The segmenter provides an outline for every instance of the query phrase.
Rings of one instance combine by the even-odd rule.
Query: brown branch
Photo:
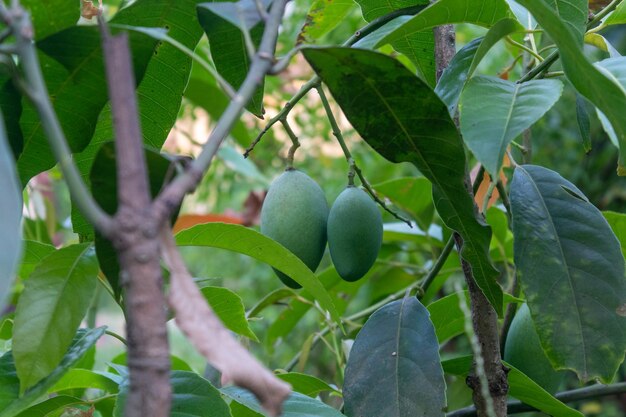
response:
[[[169,380],[170,363],[166,324],[167,319],[162,284],[157,222],[150,216],[151,200],[142,138],[138,118],[138,112],[135,91],[136,86],[132,68],[127,33],[111,36],[101,19],[106,71],[115,133],[116,145],[118,196],[118,211],[114,219],[116,226],[113,238],[121,269],[121,283],[124,288],[127,314],[128,364],[130,371],[130,388],[125,407],[125,417],[168,417],[171,401],[171,388]]]
[[[480,379],[476,369],[476,359],[472,371],[466,381],[468,385],[473,391],[473,401],[480,417],[506,417],[508,388],[507,373],[508,369],[503,366],[500,351],[497,314],[477,284],[473,276],[471,265],[461,257],[462,268],[470,295],[472,323],[474,332],[480,343],[485,375],[488,382],[488,391],[481,389]],[[435,53],[438,78],[449,63],[455,52],[455,43],[454,28],[451,24],[435,29]],[[462,251],[463,241],[459,233],[453,233],[459,255]],[[488,400],[492,403],[495,416],[488,416]],[[466,181],[469,194],[473,194],[469,176]],[[487,396],[482,393],[486,391],[490,394]],[[481,178],[477,178],[478,184]]]
[[[161,246],[164,260],[170,269],[170,290],[168,298],[169,305],[176,314],[176,322],[199,352],[216,368],[222,373],[222,383],[232,383],[250,390],[256,395],[264,408],[274,416],[280,415],[283,402],[290,393],[291,387],[258,362],[246,349],[241,346],[224,326],[203,297],[188,271],[175,244],[170,227],[163,227],[161,234]]]

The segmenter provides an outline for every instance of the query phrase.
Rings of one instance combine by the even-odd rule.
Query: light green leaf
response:
[[[257,342],[259,341],[257,337],[250,327],[245,314],[245,308],[242,300],[240,296],[227,288],[209,286],[201,289],[201,291],[208,303],[227,328],[236,333],[247,337]]]
[[[91,388],[101,390],[110,393],[118,393],[118,381],[119,377],[115,375],[93,371],[86,369],[71,369],[55,384],[47,391],[52,393],[66,390]]]
[[[0,310],[3,308],[17,270],[22,253],[21,221],[22,215],[22,194],[15,163],[6,132],[2,113],[0,110],[0,196],[0,234],[2,238],[0,242]]]
[[[505,363],[505,366],[511,370],[507,374],[509,385],[509,394],[527,404],[532,406],[549,415],[557,417],[583,417],[583,414],[569,407],[554,397],[512,365]],[[466,377],[471,369],[473,360],[472,356],[465,356],[441,362],[445,373]]]
[[[434,417],[443,416],[446,403],[445,393],[446,389],[436,335],[427,310],[415,297],[407,297],[388,304],[376,311],[367,321],[359,333],[352,347],[346,369],[343,389],[345,413],[347,417],[397,417],[415,415]]]
[[[328,48],[305,48],[303,54],[330,90],[349,121],[364,140],[386,159],[395,163],[410,162],[433,184],[433,199],[437,210],[445,224],[463,237],[464,243],[461,254],[472,266],[477,283],[497,312],[501,315],[502,305],[502,291],[496,280],[498,274],[489,257],[490,228],[476,213],[473,200],[465,187],[466,157],[461,138],[446,106],[426,83],[406,69],[400,62],[386,55],[366,50],[332,47]]]
[[[98,265],[93,247],[87,244],[80,244],[61,249],[44,258],[26,281],[24,290],[17,304],[14,327],[13,352],[16,367],[21,384],[21,393],[31,387],[49,374],[58,366],[72,342],[73,337],[91,302],[97,283]]]
[[[381,183],[373,186],[376,191],[389,198],[397,206],[411,215],[422,229],[427,230],[432,222],[434,213],[434,207],[432,199],[432,184],[425,178],[398,178]]]
[[[275,375],[292,386],[293,391],[315,398],[321,392],[327,392],[340,393],[337,389],[332,387],[320,379],[310,375],[294,372],[279,374]]]
[[[584,382],[597,377],[606,383],[610,383],[624,358],[626,347],[626,286],[624,260],[619,243],[603,216],[574,185],[554,172],[538,166],[525,165],[516,167],[511,185],[510,197],[512,210],[516,269],[542,346],[555,369],[573,369]]]
[[[70,369],[84,356],[86,352],[94,346],[97,341],[105,332],[106,327],[102,327],[94,329],[80,329],[76,334],[70,347],[57,367],[36,385],[26,391],[23,395],[18,398],[19,392],[19,382],[15,368],[12,351],[5,353],[0,359],[0,395],[0,417],[12,417],[26,409],[32,404],[37,401]]]
[[[80,17],[80,3],[70,0],[48,0],[44,1],[38,0],[22,0],[21,3],[24,8],[28,10],[31,15],[32,23],[35,30],[35,39],[39,40],[76,24]]]
[[[620,149],[618,164],[618,175],[626,175],[626,117],[626,93],[623,87],[605,71],[591,64],[584,55],[581,46],[576,35],[566,23],[559,17],[545,0],[519,0],[518,2],[529,10],[558,46],[565,74],[579,92],[599,108],[607,117],[615,131],[616,136]]]
[[[613,12],[608,16],[604,22],[607,25],[611,25],[622,24],[626,23],[626,2],[621,1]]]
[[[307,14],[305,22],[298,35],[297,44],[307,43],[313,44],[343,21],[346,16],[352,11],[355,5],[354,1],[350,0],[314,0]]]
[[[289,288],[280,288],[275,290],[268,294],[260,300],[250,310],[247,314],[247,317],[250,318],[257,317],[265,308],[275,304],[276,303],[287,298],[291,298],[296,296],[296,292]]]
[[[180,232],[176,235],[176,243],[181,246],[205,246],[225,249],[247,255],[267,264],[286,274],[300,284],[305,289],[311,293],[324,309],[328,310],[335,321],[340,324],[340,317],[328,293],[321,284],[313,272],[309,270],[299,258],[278,243],[256,231],[239,225],[219,223],[210,223],[195,226]]]
[[[23,243],[24,247],[24,251],[19,274],[22,279],[27,279],[35,268],[43,258],[49,255],[55,251],[55,247],[51,245],[30,240],[25,240]]]
[[[600,49],[605,52],[609,53],[609,56],[612,58],[620,57],[621,55],[605,37],[597,33],[587,33],[584,37],[584,42],[587,44],[592,45]]]
[[[515,138],[541,118],[556,102],[562,93],[563,85],[560,81],[552,79],[535,80],[520,84],[500,79],[496,77],[477,76],[469,80],[461,96],[460,109],[460,125],[463,138],[469,148],[493,178],[497,178],[501,168],[506,149]]]
[[[625,95],[626,93],[626,57],[621,57],[617,58],[610,58],[596,63],[595,66],[604,70],[604,74],[620,85]],[[620,143],[615,128],[611,123],[606,115],[598,108],[595,109],[603,128],[609,137],[611,141],[616,147],[620,148]]]
[[[36,404],[33,406],[16,415],[16,417],[50,417],[58,415],[64,415],[63,413],[67,407],[81,405],[86,403],[85,401],[71,396],[64,395],[60,395],[48,399]]]
[[[403,25],[387,35],[378,44],[379,46],[410,35],[419,32],[441,25],[453,23],[470,23],[486,27],[490,27],[498,21],[504,18],[510,18],[515,19],[515,17],[505,0],[439,0],[412,18]]]
[[[605,218],[619,241],[623,256],[626,258],[626,214],[609,211],[603,211],[602,213]]]

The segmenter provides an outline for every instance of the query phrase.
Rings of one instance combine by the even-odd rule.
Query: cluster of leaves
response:
[[[255,259],[251,266],[262,295],[247,312],[237,292],[199,280],[203,295],[231,331],[258,344],[252,348],[268,362],[275,361],[281,378],[292,384],[295,391],[283,407],[285,416],[348,416],[443,415],[445,410],[469,405],[468,391],[463,382],[473,363],[467,336],[466,294],[453,285],[463,280],[458,256],[448,257],[452,230],[460,234],[464,243],[459,255],[471,265],[475,280],[500,316],[509,305],[527,301],[543,348],[554,369],[574,370],[579,381],[613,382],[626,350],[626,283],[624,273],[626,215],[597,210],[580,189],[554,171],[539,166],[515,165],[508,147],[552,108],[566,89],[590,100],[580,109],[593,107],[620,155],[618,170],[623,175],[626,162],[626,62],[600,33],[603,28],[626,23],[626,2],[588,31],[587,1],[440,0],[429,7],[428,2],[360,0],[353,2],[319,0],[306,9],[304,23],[296,8],[283,36],[283,49],[302,44],[302,53],[359,136],[381,156],[392,163],[409,162],[413,167],[392,168],[365,147],[355,153],[368,173],[373,165],[386,167],[375,189],[418,225],[415,229],[387,221],[380,258],[365,279],[352,284],[342,281],[331,266],[315,274],[284,248],[249,227],[219,223],[201,224],[176,234],[177,245],[223,249]],[[0,320],[0,340],[5,341],[0,360],[0,416],[59,415],[69,408],[105,415],[122,415],[129,380],[123,357],[111,361],[106,371],[96,370],[95,345],[106,329],[95,327],[92,310],[89,329],[79,329],[99,288],[104,288],[121,307],[124,302],[114,250],[75,210],[70,215],[74,236],[55,247],[52,239],[27,231],[46,222],[22,218],[21,186],[55,165],[35,109],[4,74],[0,80],[0,105],[7,129],[0,132],[0,187],[9,198],[0,199],[0,227],[7,238],[0,241],[0,300],[11,299]],[[159,152],[178,116],[181,102],[202,108],[215,120],[229,102],[227,83],[237,89],[248,71],[250,49],[257,47],[264,26],[257,9],[272,2],[205,3],[189,0],[138,0],[117,12],[109,22],[113,30],[129,30],[142,126],[152,190],[155,195],[176,168],[177,160]],[[101,206],[110,214],[116,211],[115,154],[99,36],[94,26],[75,26],[80,12],[58,0],[49,2],[23,1],[32,13],[46,84],[77,164]],[[183,359],[172,359],[173,413],[192,416],[255,416],[263,413],[251,393],[202,378]],[[460,49],[438,82],[435,76],[433,27],[467,22],[487,30]],[[549,415],[581,416],[511,365],[510,395]],[[531,49],[520,82],[508,81],[513,65],[499,76],[478,73],[487,55],[505,40],[514,65]],[[351,47],[311,46],[320,43],[341,44],[339,23],[359,12],[366,23],[384,22]],[[266,185],[257,168],[226,150],[246,145],[252,135],[242,121],[231,130],[235,145],[223,151],[221,158]],[[467,149],[488,175],[489,191],[476,202],[467,191]],[[553,56],[541,56],[536,48],[550,37],[560,55],[563,75],[569,82],[544,77]],[[258,261],[285,272],[304,287],[299,293],[282,287],[270,292],[269,272]],[[513,176],[502,205],[487,208],[497,179]],[[248,103],[247,110],[260,118],[264,113],[263,84]],[[582,51],[586,41],[612,56],[593,64]],[[588,137],[590,111],[577,112],[583,137]],[[200,72],[187,52],[195,49],[193,56],[212,72]],[[278,88],[270,78],[264,86],[273,93]],[[411,177],[390,178],[389,172],[403,172]],[[27,205],[37,205],[27,187]],[[282,356],[298,351],[289,364]],[[521,284],[522,294],[515,292],[515,279]],[[200,38],[206,33],[211,53]],[[21,223],[27,240],[18,237]]]

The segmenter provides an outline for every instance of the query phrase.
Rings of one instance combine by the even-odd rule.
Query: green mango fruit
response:
[[[539,337],[537,333],[527,304],[523,304],[518,310],[512,322],[506,339],[504,353],[504,360],[517,368],[551,394],[555,393],[563,380],[564,372],[554,370],[540,343]]]
[[[288,249],[304,262],[310,270],[315,271],[319,264],[323,255],[327,240],[326,225],[329,209],[324,193],[317,183],[304,173],[294,169],[288,169],[274,180],[270,186],[261,211],[261,233],[273,239]],[[296,289],[301,287],[298,283],[280,271],[275,270],[277,275],[286,286]]]
[[[352,282],[362,278],[369,270],[375,262],[382,243],[383,228],[382,217],[375,202],[362,190],[354,186],[348,186],[338,197],[331,208],[328,220],[328,240],[331,257],[337,271],[344,280]]]

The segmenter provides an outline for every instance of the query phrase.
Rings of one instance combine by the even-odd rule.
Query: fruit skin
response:
[[[528,305],[524,303],[518,310],[511,324],[506,340],[504,354],[504,360],[517,368],[546,390],[552,394],[556,392],[564,376],[564,372],[559,372],[553,369],[548,358],[543,350],[541,346],[539,337],[534,326]]]
[[[331,208],[328,220],[328,240],[331,257],[337,271],[344,280],[352,282],[362,278],[369,270],[377,258],[382,242],[383,229],[382,216],[375,203],[365,192],[354,186],[348,186],[337,198]]]
[[[261,211],[261,233],[275,240],[284,246],[297,256],[313,271],[317,268],[323,255],[327,240],[326,226],[329,210],[325,196],[318,184],[303,172],[293,169],[288,169],[271,183]],[[301,287],[298,283],[280,271],[275,270],[277,275],[286,286],[296,289]]]

